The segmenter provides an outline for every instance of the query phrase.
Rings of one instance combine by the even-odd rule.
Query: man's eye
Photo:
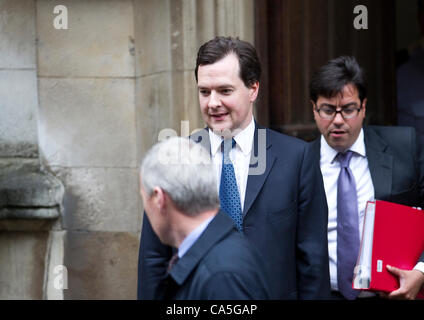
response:
[[[327,108],[323,108],[321,109],[325,114],[330,115],[334,114],[335,110],[333,109]]]
[[[348,109],[344,109],[343,112],[344,114],[348,115],[353,113],[357,110],[354,108],[346,108]]]
[[[205,96],[209,95],[210,92],[207,90],[201,90],[199,91],[201,95]]]
[[[228,94],[227,95],[231,93],[233,91],[230,89],[224,89],[220,91],[224,94]]]

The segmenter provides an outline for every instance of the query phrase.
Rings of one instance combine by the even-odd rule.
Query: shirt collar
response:
[[[322,162],[329,163],[333,163],[338,153],[338,151],[337,151],[330,146],[328,144],[323,135],[321,135],[321,158]],[[360,132],[358,136],[358,137],[354,143],[348,150],[350,150],[363,157],[366,157],[366,152],[364,138],[363,128],[361,128]]]
[[[197,227],[183,240],[178,249],[178,257],[181,258],[196,241],[205,229],[206,229],[208,225],[214,217],[214,216],[207,218],[204,222],[203,222]]]
[[[236,135],[234,138],[238,147],[239,147],[244,155],[248,155],[251,151],[252,147],[252,142],[254,137],[255,125],[255,121],[252,115],[252,119],[248,126]],[[214,157],[220,148],[222,141],[222,137],[216,134],[212,130],[208,129],[211,145],[211,153]]]
[[[363,157],[366,157],[366,151],[365,146],[363,129],[361,128],[360,134],[355,142],[351,147],[350,150]]]

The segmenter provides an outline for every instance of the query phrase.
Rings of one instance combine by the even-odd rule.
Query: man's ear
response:
[[[364,115],[365,118],[366,106],[367,102],[367,98],[364,98],[362,102],[362,106]]]
[[[316,121],[316,118],[318,115],[316,103],[311,99],[310,102],[312,106],[314,118]]]
[[[316,110],[316,106],[314,101],[311,99],[310,102],[312,106],[314,112]]]
[[[159,187],[154,187],[153,190],[151,197],[153,198],[153,202],[156,207],[161,210],[162,209],[165,207],[166,197],[166,195],[163,190]]]
[[[256,81],[249,87],[250,93],[250,102],[253,103],[257,98],[259,92],[259,88],[260,86],[258,81]]]

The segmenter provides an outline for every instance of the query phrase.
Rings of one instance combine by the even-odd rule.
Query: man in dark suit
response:
[[[356,299],[359,292],[351,289],[353,270],[358,253],[366,203],[377,199],[417,207],[424,207],[424,154],[413,128],[401,127],[363,126],[365,116],[367,97],[365,77],[355,58],[342,56],[329,62],[318,70],[313,76],[310,83],[310,96],[316,123],[321,133],[321,137],[311,143],[311,150],[320,165],[324,181],[329,211],[328,226],[328,239],[330,263],[330,275],[333,298]],[[413,270],[402,270],[388,266],[389,271],[399,277],[400,288],[386,296],[389,298],[414,299],[420,288],[424,283],[424,252]]]
[[[259,91],[260,63],[254,47],[246,42],[231,38],[218,37],[200,46],[195,71],[199,92],[200,109],[207,128],[190,137],[208,149],[215,166],[222,209],[233,218],[236,227],[260,252],[270,283],[270,298],[275,299],[315,299],[326,298],[330,295],[329,283],[327,237],[327,209],[322,179],[318,166],[308,152],[308,143],[258,126],[253,117],[253,104]],[[152,299],[158,290],[158,281],[163,275],[167,259],[172,253],[172,249],[161,245],[152,231],[148,219],[144,219],[140,244],[138,296],[143,299]]]
[[[233,222],[226,213],[219,211],[219,197],[216,187],[217,183],[208,151],[199,145],[188,139],[175,137],[155,145],[146,155],[141,165],[140,182],[140,191],[147,216],[155,233],[161,242],[177,249],[168,266],[167,272],[159,285],[161,289],[157,299],[188,299],[192,300],[221,299],[269,299],[268,284],[259,254],[255,248],[251,247],[246,239],[233,228]]]

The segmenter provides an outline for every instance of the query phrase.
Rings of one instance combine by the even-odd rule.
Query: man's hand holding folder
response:
[[[417,270],[404,270],[388,265],[387,266],[387,270],[397,277],[400,285],[399,289],[395,290],[390,293],[381,292],[380,295],[385,298],[390,299],[410,300],[414,300],[419,292],[422,288],[424,284],[424,273]]]
[[[388,202],[376,200],[367,204],[360,250],[352,285],[354,289],[367,290],[382,292],[381,295],[390,299],[413,299],[417,297],[424,298],[424,274],[421,270],[415,270],[418,266],[417,262],[422,261],[424,257],[424,211],[419,209]]]

